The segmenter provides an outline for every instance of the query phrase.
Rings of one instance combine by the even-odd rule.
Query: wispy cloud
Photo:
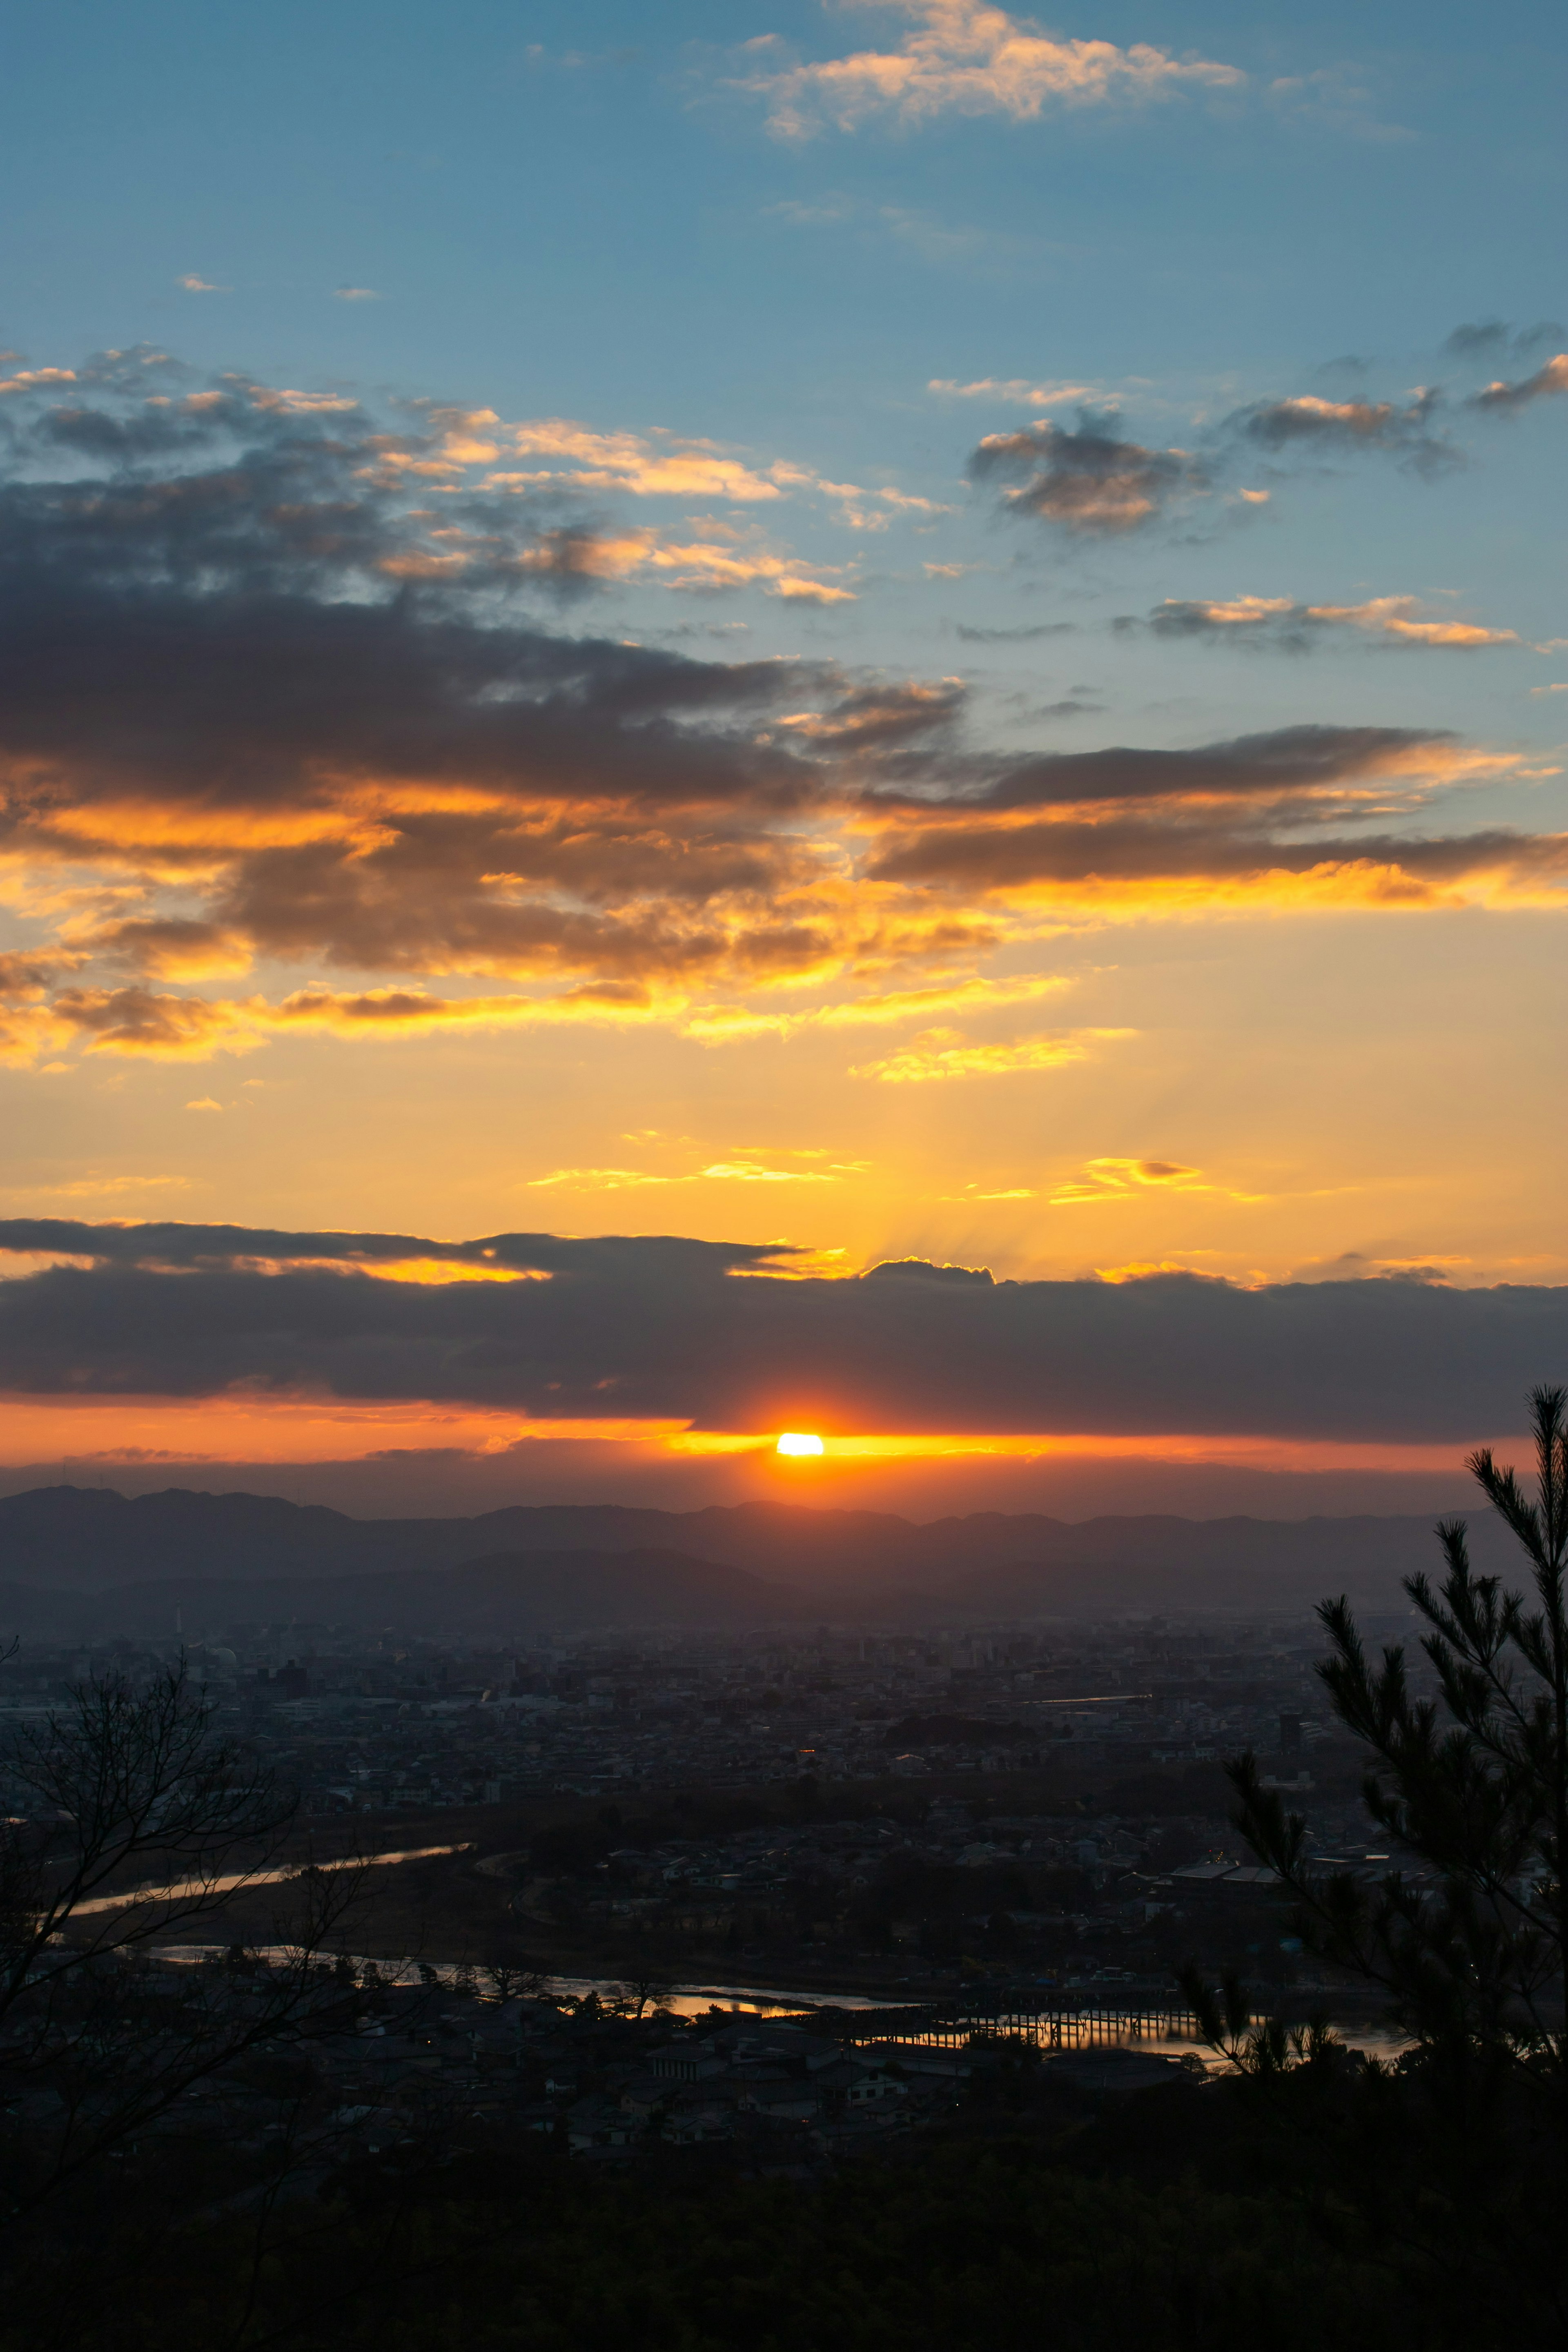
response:
[[[708,1182],[778,1183],[835,1183],[847,1170],[784,1170],[751,1160],[713,1162],[700,1169],[669,1174],[613,1168],[566,1168],[530,1181],[524,1188],[594,1192]]]
[[[185,291],[198,294],[225,293],[234,290],[230,287],[216,283],[193,273],[182,276],[178,281],[181,288]]]
[[[868,49],[820,62],[794,62],[772,36],[745,45],[735,86],[763,101],[769,131],[779,139],[803,142],[831,127],[847,132],[874,121],[914,128],[945,115],[1000,115],[1016,121],[1037,119],[1048,110],[1135,105],[1196,90],[1237,89],[1247,78],[1235,67],[1197,58],[1178,58],[1144,43],[1123,47],[1104,40],[1060,39],[984,0],[860,0],[860,5],[905,19],[912,26],[889,49]]]
[[[333,289],[334,299],[350,302],[377,301],[384,298],[374,289],[349,285],[341,285]]]
[[[1522,646],[1519,632],[1429,613],[1415,595],[1390,595],[1349,604],[1308,604],[1290,598],[1247,595],[1226,600],[1165,600],[1141,621],[1125,615],[1114,625],[1121,629],[1145,628],[1159,636],[1300,652],[1323,644],[1335,632],[1352,631],[1391,647],[1463,652]]]
[[[1095,387],[1073,383],[1037,383],[1023,378],[1003,379],[986,378],[965,383],[955,380],[931,379],[926,388],[932,395],[951,399],[983,399],[1037,409],[1090,402],[1101,397]]]
[[[1083,1061],[1100,1045],[1135,1034],[1128,1029],[1095,1028],[1046,1034],[1006,1044],[967,1042],[958,1031],[942,1027],[921,1034],[910,1045],[884,1058],[853,1068],[850,1076],[894,1084],[923,1083],[967,1077],[1008,1076],[1055,1068]]]
[[[721,499],[742,503],[773,500],[811,480],[806,472],[781,461],[761,472],[708,441],[684,441],[670,434],[603,433],[570,419],[552,418],[507,425],[490,410],[451,417],[447,449],[457,465],[532,457],[550,461],[546,471],[522,474],[500,469],[487,478],[490,487],[531,487],[542,481],[560,481],[584,488],[620,490],[633,495]]]
[[[1530,327],[1511,330],[1508,322],[1496,318],[1463,323],[1451,331],[1443,347],[1446,352],[1458,359],[1490,359],[1510,351],[1518,357],[1568,337],[1568,329],[1557,320],[1542,320]]]
[[[1237,1192],[1209,1181],[1200,1169],[1161,1160],[1106,1157],[1090,1160],[1073,1177],[1057,1185],[1047,1196],[1051,1206],[1086,1206],[1121,1204],[1148,1192],[1215,1195],[1236,1202],[1248,1202],[1259,1196]]]

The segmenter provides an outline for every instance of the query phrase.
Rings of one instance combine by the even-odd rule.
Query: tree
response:
[[[184,2099],[246,2059],[352,2021],[357,1996],[353,1979],[325,1956],[358,1891],[356,1872],[279,1866],[297,1801],[231,1743],[214,1737],[211,1707],[180,1664],[140,1689],[119,1674],[87,1680],[40,1728],[24,1730],[3,1759],[11,1786],[28,1811],[0,1831],[0,2101],[11,2121],[0,2137],[0,2177],[11,2231],[151,2134],[168,2128]],[[235,1895],[273,1880],[287,1887],[295,1907],[273,1924],[280,1951],[265,1966],[239,1947],[181,1969],[153,1968],[155,1948],[220,1913]]]
[[[1304,1822],[1262,1780],[1250,1753],[1226,1766],[1240,1802],[1235,1818],[1251,1847],[1296,1898],[1302,1940],[1325,1959],[1383,1989],[1411,2055],[1387,2077],[1402,2101],[1404,2143],[1415,2152],[1405,2224],[1454,2290],[1448,2323],[1463,2331],[1497,2325],[1497,2287],[1508,2278],[1515,2326],[1528,2308],[1557,2325],[1568,2319],[1568,2286],[1554,2252],[1568,2168],[1568,2038],[1563,2008],[1568,1939],[1568,1391],[1549,1386],[1531,1396],[1537,1460],[1535,1499],[1485,1448],[1468,1455],[1467,1467],[1526,1556],[1528,1590],[1473,1570],[1463,1519],[1436,1528],[1447,1570],[1440,1585],[1417,1573],[1404,1587],[1421,1620],[1429,1687],[1416,1687],[1402,1644],[1370,1659],[1345,1597],[1319,1608],[1331,1649],[1318,1669],[1336,1715],[1367,1752],[1363,1800],[1395,1861],[1377,1878],[1315,1863]],[[1255,2026],[1235,1980],[1217,1997],[1188,1977],[1205,2033],[1245,2073],[1279,2077],[1308,2069],[1332,2076],[1333,2049],[1320,2030],[1293,2038],[1273,2022]]]
[[[668,1979],[645,1968],[612,1990],[609,2005],[615,2013],[640,2021],[647,2015],[668,2013],[674,1995]]]
[[[1415,1695],[1402,1644],[1385,1648],[1380,1665],[1368,1659],[1346,1599],[1323,1603],[1319,1613],[1332,1647],[1318,1669],[1339,1718],[1371,1751],[1363,1795],[1373,1822],[1409,1860],[1375,1881],[1313,1866],[1302,1822],[1262,1781],[1250,1754],[1226,1768],[1241,1802],[1237,1821],[1258,1857],[1277,1870],[1303,1908],[1303,1936],[1321,1955],[1384,1988],[1404,2032],[1455,2074],[1509,2081],[1544,2106],[1568,2158],[1568,2047],[1562,2001],[1568,1936],[1568,1391],[1546,1387],[1531,1395],[1538,1462],[1536,1501],[1482,1449],[1467,1465],[1529,1558],[1533,1600],[1473,1570],[1464,1520],[1438,1526],[1447,1575],[1436,1589],[1424,1574],[1405,1580],[1405,1589],[1427,1628],[1421,1645],[1436,1676],[1436,1697]]]
[[[504,2003],[519,1998],[537,1999],[544,1992],[548,1978],[525,1961],[514,1959],[498,1952],[495,1957],[482,1964],[479,1971],[489,1997],[496,2001]]]

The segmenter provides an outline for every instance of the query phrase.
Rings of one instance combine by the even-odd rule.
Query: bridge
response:
[[[1177,2042],[1197,2045],[1204,2042],[1195,2016],[1186,2008],[1133,2010],[1069,2009],[994,2011],[910,2021],[906,2026],[885,2020],[854,2033],[857,2043],[960,2050],[977,2035],[1005,2035],[1024,2039],[1047,2051]]]

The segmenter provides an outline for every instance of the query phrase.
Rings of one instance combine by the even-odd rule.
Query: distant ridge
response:
[[[175,1587],[198,1586],[215,1604],[226,1587],[233,1615],[269,1615],[289,1585],[295,1612],[311,1587],[310,1614],[359,1618],[373,1595],[349,1592],[359,1581],[426,1578],[456,1605],[452,1574],[508,1560],[516,1594],[524,1594],[523,1561],[534,1563],[536,1591],[563,1594],[575,1577],[584,1609],[614,1610],[608,1560],[664,1561],[669,1611],[749,1609],[782,1615],[805,1606],[820,1612],[1024,1614],[1107,1606],[1227,1607],[1304,1601],[1343,1590],[1368,1600],[1397,1601],[1400,1576],[1434,1564],[1432,1525],[1415,1517],[1188,1520],[1172,1516],[1105,1517],[1077,1524],[1040,1516],[982,1513],[918,1524],[894,1515],[759,1502],[680,1513],[614,1505],[516,1507],[460,1518],[360,1520],[329,1508],[242,1493],[214,1495],[180,1488],[130,1499],[113,1491],[58,1486],[0,1499],[0,1623],[16,1624],[47,1601],[132,1587],[172,1605]],[[1476,1550],[1486,1566],[1503,1555],[1496,1527],[1484,1514],[1473,1526]],[[640,1606],[652,1606],[654,1570],[645,1569]],[[396,1588],[413,1609],[424,1586]]]

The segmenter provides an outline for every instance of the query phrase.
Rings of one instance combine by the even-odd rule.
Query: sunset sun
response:
[[[787,1431],[778,1437],[775,1451],[781,1456],[799,1458],[823,1456],[825,1450],[823,1439],[817,1434]]]

